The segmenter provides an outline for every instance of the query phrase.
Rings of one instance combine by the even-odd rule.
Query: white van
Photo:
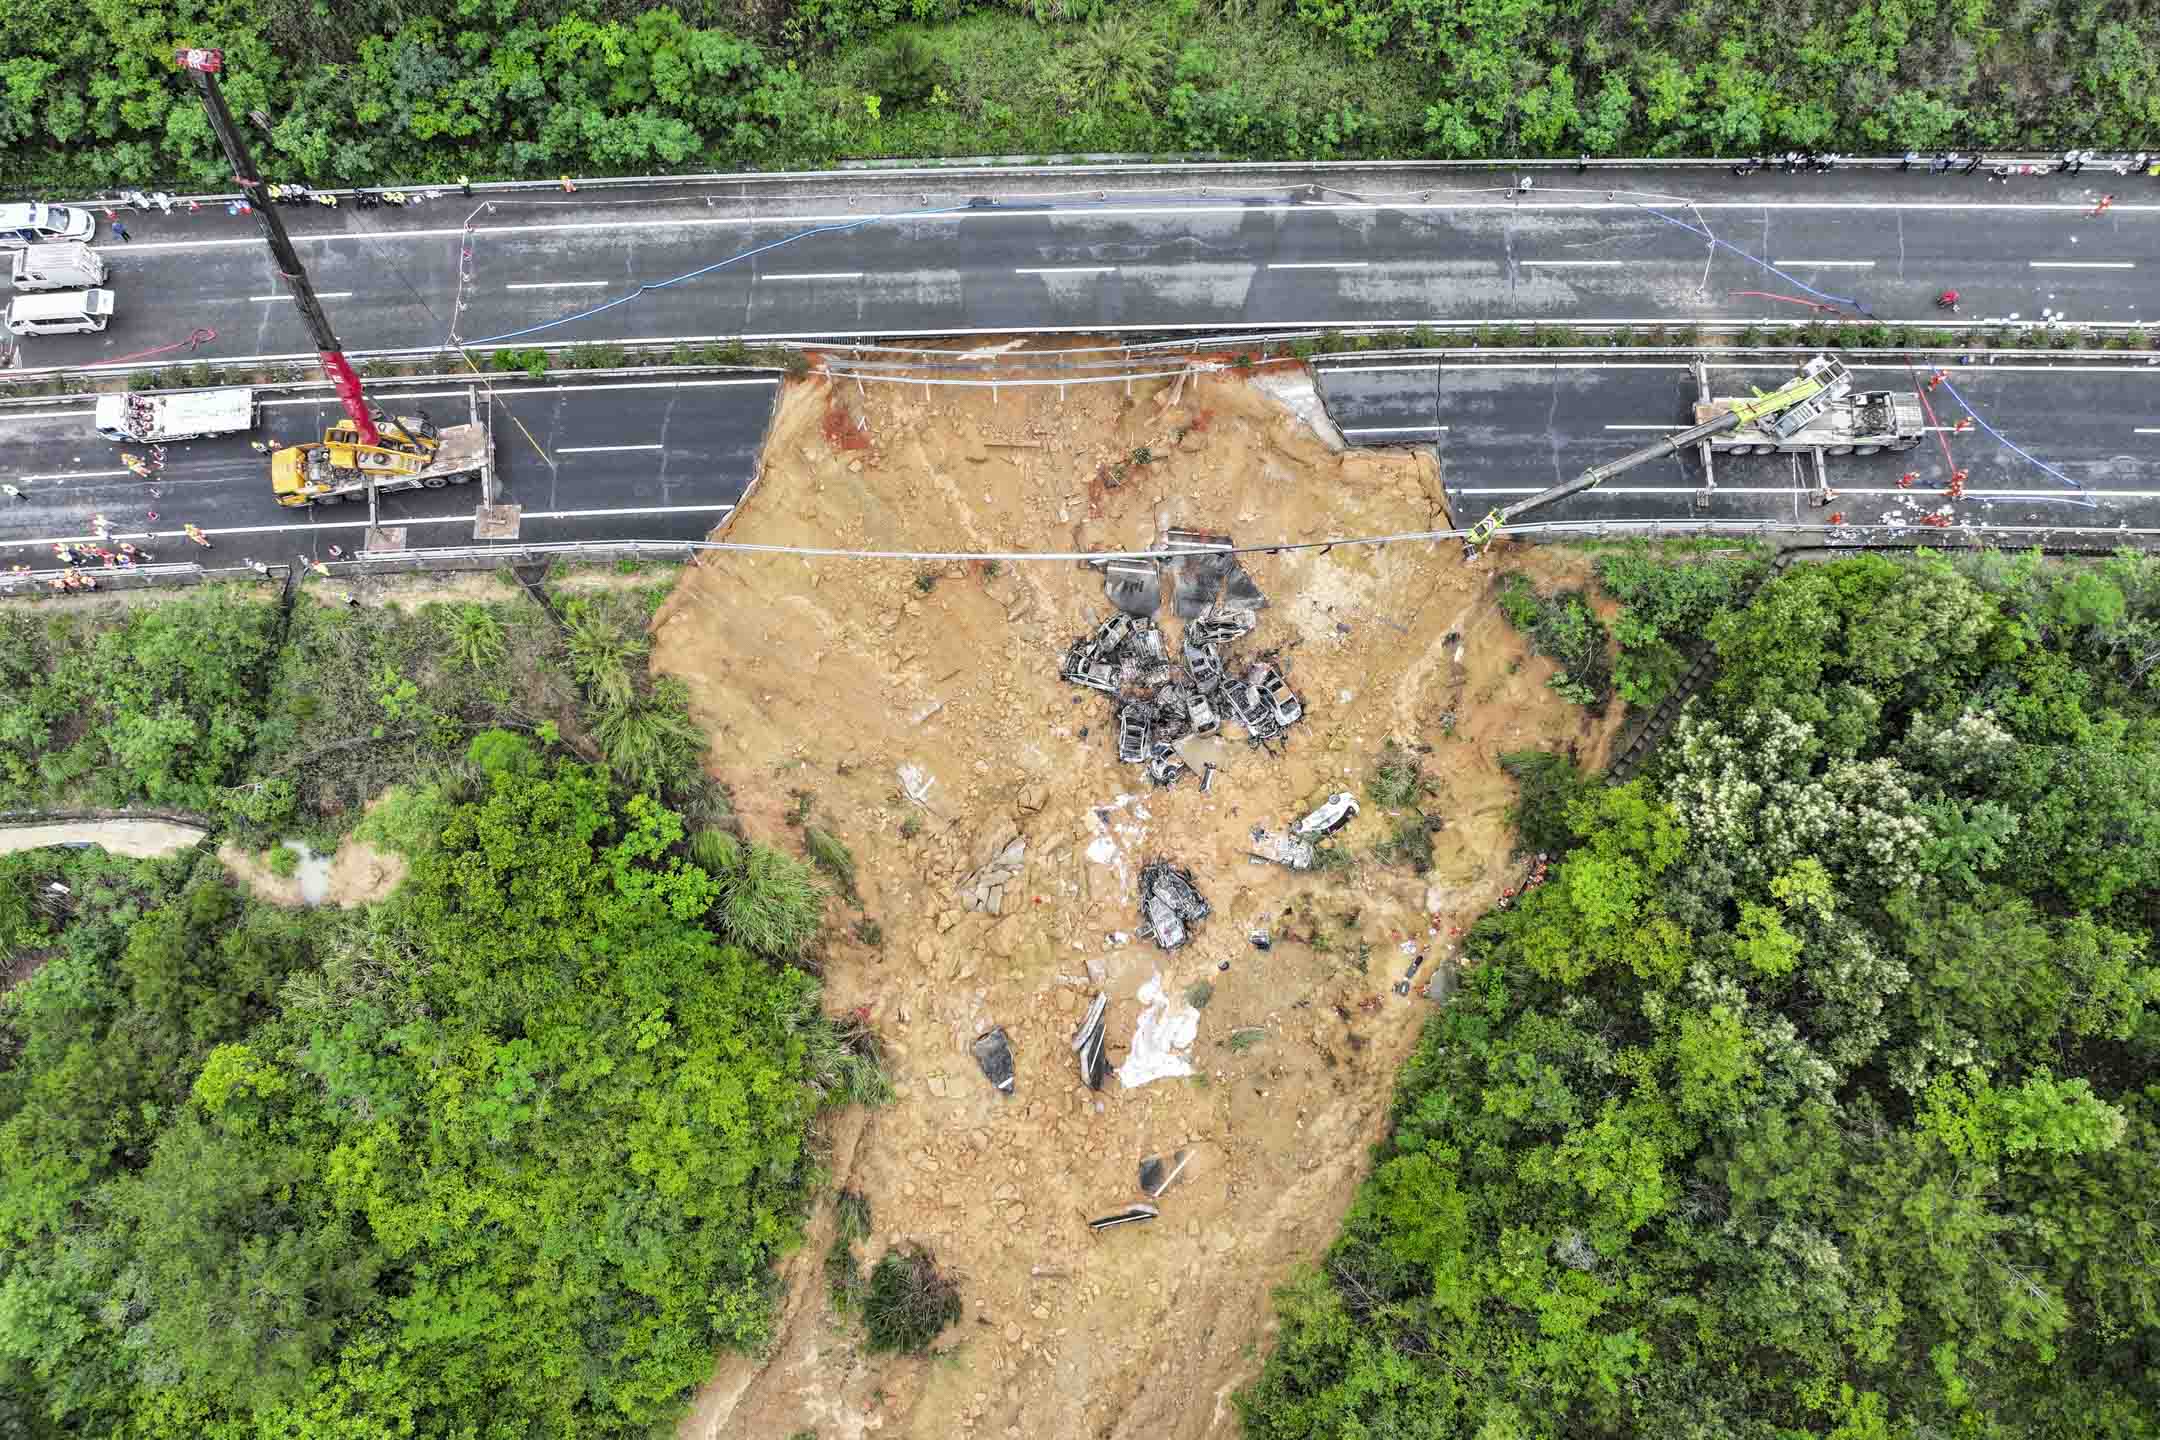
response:
[[[88,209],[31,202],[0,205],[0,248],[70,241],[88,242],[95,234],[96,216]]]
[[[26,292],[89,288],[103,285],[108,275],[108,266],[101,256],[80,242],[34,245],[13,251],[11,278],[15,290]]]
[[[104,288],[81,291],[21,296],[12,302],[6,316],[6,329],[17,336],[95,332],[104,330],[113,311],[113,292]]]

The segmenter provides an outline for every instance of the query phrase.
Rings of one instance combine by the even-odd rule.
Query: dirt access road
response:
[[[858,1323],[832,1313],[820,1268],[831,1237],[831,1192],[820,1199],[808,1245],[788,1263],[780,1336],[766,1357],[726,1357],[680,1430],[686,1440],[848,1440],[865,1434],[1167,1440],[1231,1433],[1233,1390],[1256,1372],[1270,1336],[1270,1292],[1329,1243],[1383,1128],[1393,1077],[1432,1004],[1391,993],[1412,949],[1449,965],[1453,935],[1523,875],[1504,818],[1513,791],[1495,756],[1524,747],[1574,748],[1599,765],[1615,727],[1557,699],[1493,603],[1497,573],[1519,567],[1547,586],[1586,574],[1581,556],[1503,546],[1469,566],[1453,544],[1254,556],[1249,569],[1270,602],[1241,654],[1278,648],[1309,713],[1279,756],[1230,741],[1211,789],[1156,789],[1113,756],[1109,701],[1057,679],[1064,647],[1110,613],[1099,576],[1064,563],[970,567],[714,554],[690,572],[655,619],[657,668],[683,677],[749,833],[799,849],[791,815],[834,832],[859,860],[859,907],[835,900],[823,960],[829,1010],[862,1009],[889,1041],[898,1102],[831,1127],[833,1181],[868,1197],[875,1227],[861,1258],[919,1241],[959,1280],[967,1311],[927,1358],[867,1357]],[[1231,532],[1242,544],[1406,531],[1441,523],[1433,461],[1401,452],[1334,453],[1246,373],[1226,371],[1172,382],[991,392],[795,381],[782,399],[758,491],[728,532],[737,541],[882,549],[1067,550],[1149,545],[1168,524]],[[1389,739],[1420,748],[1440,829],[1427,871],[1362,859],[1350,873],[1300,874],[1248,862],[1251,826],[1278,826],[1334,791],[1361,787]],[[1107,993],[1110,1063],[1126,1058],[1144,985],[1157,975],[1173,997],[1207,982],[1189,1078],[1088,1091],[1067,1044],[1093,994]],[[1215,909],[1191,944],[1170,954],[1133,939],[1137,869],[1155,855],[1190,867]],[[1084,1222],[1136,1200],[1140,1157],[1184,1147],[1193,1157],[1152,1222],[1096,1234]],[[964,881],[1019,839],[1025,865],[992,914],[968,908]],[[1010,1034],[1017,1091],[1000,1097],[976,1070],[968,1044],[993,1022]],[[1370,803],[1339,839],[1364,858],[1392,823]],[[903,795],[904,766],[931,782],[925,807]]]

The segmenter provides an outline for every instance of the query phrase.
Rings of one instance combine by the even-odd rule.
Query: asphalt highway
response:
[[[2160,263],[2160,181],[2099,171],[1990,183],[1978,176],[1853,172],[1735,179],[1723,170],[1575,172],[1561,167],[1522,192],[1500,172],[1250,173],[1110,178],[1099,191],[1048,180],[893,181],[667,189],[483,200],[454,194],[408,209],[284,210],[344,344],[361,351],[486,342],[890,337],[1003,332],[1205,332],[1232,328],[1461,321],[1627,324],[1803,320],[1831,305],[1893,319],[1934,320],[1933,296],[1958,288],[1966,322],[2060,314],[2081,324],[2157,320],[2149,275]],[[113,266],[118,315],[103,334],[25,339],[24,366],[313,353],[251,219],[212,206],[126,217],[133,240],[118,244],[102,220],[97,246]]]
[[[753,476],[777,389],[777,376],[657,381],[493,384],[499,500],[523,507],[520,542],[700,539],[734,507]],[[220,560],[325,558],[332,543],[352,552],[364,543],[367,509],[358,503],[284,509],[271,495],[267,461],[239,435],[171,445],[163,472],[145,482],[122,466],[119,447],[95,435],[88,405],[55,400],[21,411],[0,410],[0,477],[24,491],[23,501],[0,500],[0,564],[52,565],[55,543],[93,540],[95,516],[163,561],[203,558],[181,531],[189,523],[207,532]],[[411,549],[473,545],[473,514],[482,492],[478,484],[382,495],[381,525],[405,527]],[[326,398],[266,398],[258,436],[289,444],[319,434],[343,412]],[[469,419],[473,385],[444,383],[381,391],[378,403],[398,414],[424,408],[444,426]]]
[[[1970,472],[1964,499],[1951,508],[1964,524],[2160,528],[2160,368],[2137,364],[2067,367],[2009,361],[1947,367],[1945,384],[1927,395],[1942,428],[1909,452],[1827,458],[1829,480],[1841,498],[1830,508],[1854,524],[1902,524],[1946,502],[1937,489],[1955,468]],[[1331,417],[1353,445],[1437,445],[1460,524],[1549,487],[1691,423],[1698,389],[1690,366],[1668,362],[1447,364],[1343,360],[1319,368],[1319,387]],[[1715,456],[1706,506],[1702,469],[1692,446],[1524,517],[1529,520],[1779,520],[1820,526],[1829,514],[1806,503],[1816,479],[1808,456]],[[1710,368],[1711,392],[1724,397],[1773,387],[1792,367],[1763,364]],[[1855,389],[1926,391],[1929,371],[1855,364]],[[1946,431],[1968,414],[1976,424],[1964,435]],[[1898,483],[1911,470],[1922,477],[1909,490]]]

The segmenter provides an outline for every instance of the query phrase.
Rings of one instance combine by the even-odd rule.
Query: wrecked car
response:
[[[1152,753],[1152,729],[1155,708],[1147,702],[1131,701],[1120,705],[1117,714],[1117,757],[1122,763],[1140,764],[1148,761]]]
[[[1151,782],[1161,788],[1175,784],[1190,768],[1178,754],[1173,744],[1166,742],[1157,742],[1146,764],[1146,773]]]
[[[1302,702],[1289,688],[1286,678],[1272,665],[1264,661],[1254,666],[1248,677],[1248,682],[1266,704],[1278,728],[1283,728],[1296,723],[1302,716]]]
[[[1152,938],[1164,951],[1179,948],[1190,938],[1190,928],[1211,914],[1211,906],[1201,895],[1190,871],[1178,869],[1163,861],[1156,861],[1142,868],[1140,879],[1141,924],[1137,932],[1142,939]]]
[[[1357,815],[1360,809],[1357,799],[1349,792],[1338,792],[1331,795],[1318,807],[1291,826],[1293,835],[1317,840],[1331,834]]]

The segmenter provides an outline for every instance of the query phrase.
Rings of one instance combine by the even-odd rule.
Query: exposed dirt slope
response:
[[[1057,680],[1064,645],[1110,612],[1097,576],[1061,563],[978,568],[726,555],[692,570],[656,619],[656,666],[684,677],[751,833],[793,845],[786,817],[810,791],[813,821],[841,836],[860,860],[860,912],[838,902],[825,961],[830,1009],[865,1008],[891,1044],[899,1103],[836,1127],[832,1171],[870,1198],[875,1226],[865,1260],[906,1239],[926,1243],[960,1279],[967,1313],[928,1360],[865,1357],[858,1327],[831,1314],[820,1269],[831,1221],[821,1202],[810,1246],[790,1263],[782,1334],[768,1358],[726,1358],[681,1433],[732,1440],[903,1436],[1186,1437],[1230,1433],[1230,1392],[1255,1371],[1269,1334],[1269,1292],[1330,1240],[1383,1124],[1393,1075],[1431,1004],[1391,993],[1411,947],[1449,964],[1451,935],[1523,873],[1509,856],[1502,750],[1574,746],[1598,764],[1614,728],[1557,699],[1492,602],[1495,565],[1522,567],[1548,585],[1585,568],[1565,553],[1510,550],[1469,566],[1453,546],[1403,545],[1252,558],[1248,568],[1272,602],[1242,654],[1279,646],[1309,713],[1280,757],[1228,743],[1213,787],[1156,791],[1112,754],[1108,702]],[[793,383],[781,403],[761,486],[728,538],[769,543],[890,549],[1057,550],[1143,546],[1168,524],[1229,531],[1243,544],[1422,529],[1440,521],[1431,460],[1405,454],[1333,453],[1242,375],[1190,379],[1172,406],[1167,382],[999,392]],[[1247,861],[1250,827],[1280,824],[1336,789],[1359,789],[1388,738],[1421,747],[1444,826],[1425,874],[1363,861],[1351,875],[1296,875]],[[1088,1092],[1066,1043],[1094,992],[1109,994],[1110,1063],[1124,1059],[1142,985],[1159,972],[1173,996],[1208,981],[1190,1078]],[[1189,947],[1168,954],[1132,940],[1137,867],[1157,854],[1191,867],[1216,910]],[[1092,1234],[1083,1222],[1136,1200],[1136,1162],[1182,1146],[1194,1156],[1152,1223]],[[1016,834],[1026,840],[1025,869],[995,916],[964,908],[959,884]],[[1000,1098],[975,1068],[968,1043],[992,1022],[1006,1027],[1018,1062],[1017,1094]],[[1371,804],[1341,839],[1361,856],[1386,835],[1390,819]],[[933,778],[927,813],[900,793],[904,764]],[[865,917],[882,927],[876,946],[848,930]]]

